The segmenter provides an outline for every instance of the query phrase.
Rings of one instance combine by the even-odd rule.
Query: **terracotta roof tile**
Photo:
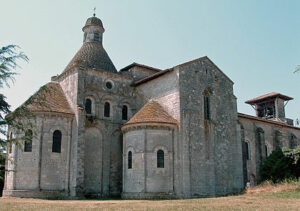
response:
[[[126,125],[138,123],[165,123],[174,124],[178,125],[179,124],[177,120],[167,113],[159,103],[155,101],[150,101],[143,106],[128,122],[124,124],[124,126]]]
[[[250,100],[245,101],[245,103],[249,104],[253,104],[258,103],[264,100],[274,98],[278,98],[276,97],[286,100],[291,100],[294,98],[284,95],[283,95],[277,92],[272,92],[252,99]]]
[[[58,83],[50,82],[39,89],[29,100],[27,107],[30,111],[35,112],[56,112],[61,113],[72,114],[74,113],[70,107],[61,87]]]

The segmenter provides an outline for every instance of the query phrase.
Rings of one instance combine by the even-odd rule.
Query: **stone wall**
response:
[[[174,137],[174,126],[170,127],[170,126],[167,127],[162,124],[158,123],[154,125],[132,126],[125,126],[125,129],[122,129],[124,133],[123,146],[123,198],[130,198],[134,197],[139,198],[155,198],[161,193],[175,195],[174,180],[174,143],[176,143]],[[157,150],[163,150],[164,154],[164,168],[158,168],[157,163]],[[132,168],[128,168],[128,153],[132,151]]]
[[[62,191],[68,194],[70,186],[69,177],[70,179],[70,169],[69,165],[70,159],[71,125],[73,117],[70,115],[40,113],[36,114],[36,118],[31,120],[34,126],[33,130],[32,147],[31,152],[24,152],[24,141],[20,141],[20,145],[13,144],[12,149],[12,153],[8,154],[8,163],[6,179],[6,186],[4,192],[4,196],[15,196],[20,195],[21,192],[27,190],[26,194],[32,196],[36,195],[41,196],[44,194],[40,191],[56,191],[60,192]],[[54,130],[60,130],[62,134],[61,147],[61,153],[52,152],[53,134]],[[12,132],[14,137],[21,137],[25,134],[19,134],[11,128],[8,132]]]
[[[181,127],[180,142],[181,143],[180,150],[183,163],[182,172],[184,185],[183,190],[185,197],[195,197],[224,195],[241,191],[243,185],[242,164],[241,144],[237,137],[236,123],[237,119],[236,100],[233,94],[233,83],[206,57],[175,67],[179,72],[180,108],[180,123]],[[209,96],[209,111],[210,115],[209,119],[205,119],[204,114],[204,96]]]
[[[245,156],[244,163],[244,172],[245,182],[250,181],[251,185],[256,185],[259,179],[260,179],[259,170],[262,163],[265,158],[270,155],[277,145],[280,147],[293,148],[300,145],[300,128],[288,126],[276,121],[268,121],[258,120],[254,118],[249,118],[239,115],[239,124],[241,128],[241,143],[246,142],[248,145],[248,152],[245,151],[244,154],[249,153],[248,159]],[[260,136],[258,136],[258,132],[260,132]]]
[[[110,196],[120,196],[122,188],[121,182],[122,180],[122,140],[120,130],[120,126],[128,120],[122,120],[122,108],[125,104],[128,108],[128,119],[136,112],[136,107],[134,103],[136,98],[133,89],[130,85],[132,79],[118,74],[108,72],[92,70],[79,70],[78,93],[78,97],[77,102],[80,107],[84,108],[85,101],[88,97],[94,103],[93,108],[92,115],[87,115],[83,109],[79,111],[78,134],[78,143],[81,147],[77,149],[77,161],[80,174],[77,174],[77,185],[84,194],[89,195],[105,197]],[[106,101],[110,104],[110,117],[104,117],[104,105]],[[91,170],[101,169],[100,176]],[[112,88],[106,88],[106,82],[112,83]],[[93,135],[91,131],[99,131],[99,135]]]
[[[165,74],[156,79],[154,79],[148,82],[142,84],[137,87],[137,93],[140,98],[141,98],[143,105],[147,103],[150,99],[152,99],[156,101],[172,116],[179,121],[180,119],[180,113],[179,90],[179,75],[178,71],[175,70]]]

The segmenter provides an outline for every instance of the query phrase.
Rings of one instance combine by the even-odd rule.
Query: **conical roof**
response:
[[[52,112],[70,114],[74,114],[74,113],[69,104],[60,85],[60,84],[54,82],[50,82],[43,86],[33,95],[23,104],[29,111],[34,112]],[[8,115],[8,116],[12,114],[12,113]]]
[[[126,125],[140,123],[165,123],[174,124],[178,125],[178,121],[165,111],[161,105],[158,102],[154,101],[150,101],[141,108],[128,122],[124,124],[124,126]]]
[[[98,70],[102,70],[110,72],[117,73],[117,71],[114,65],[105,50],[100,42],[84,42],[82,46],[67,66],[64,71],[65,72],[75,66],[80,66],[88,68],[93,68]]]

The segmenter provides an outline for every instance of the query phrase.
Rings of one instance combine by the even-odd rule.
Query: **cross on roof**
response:
[[[95,17],[96,16],[95,11],[96,11],[96,7],[95,6],[93,10],[94,10],[93,16]]]

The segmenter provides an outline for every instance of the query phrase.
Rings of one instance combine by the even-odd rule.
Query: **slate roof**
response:
[[[53,82],[49,82],[38,90],[29,100],[24,103],[28,103],[27,108],[32,112],[55,112],[59,113],[72,114],[74,113],[70,107],[61,87],[58,83]]]
[[[65,72],[75,66],[81,66],[87,68],[93,68],[98,70],[102,70],[110,72],[117,73],[117,71],[114,65],[100,42],[84,42],[82,46],[67,66],[64,71]]]
[[[292,100],[293,98],[279,93],[277,92],[272,92],[267,94],[251,99],[252,100],[248,100],[244,102],[248,104],[253,104],[258,103],[262,101],[269,100],[267,99],[277,98],[277,97],[282,99],[285,100]]]
[[[155,101],[151,101],[147,103],[126,123],[123,126],[131,124],[142,123],[166,123],[179,125],[178,121],[165,111],[161,105],[157,102]]]

